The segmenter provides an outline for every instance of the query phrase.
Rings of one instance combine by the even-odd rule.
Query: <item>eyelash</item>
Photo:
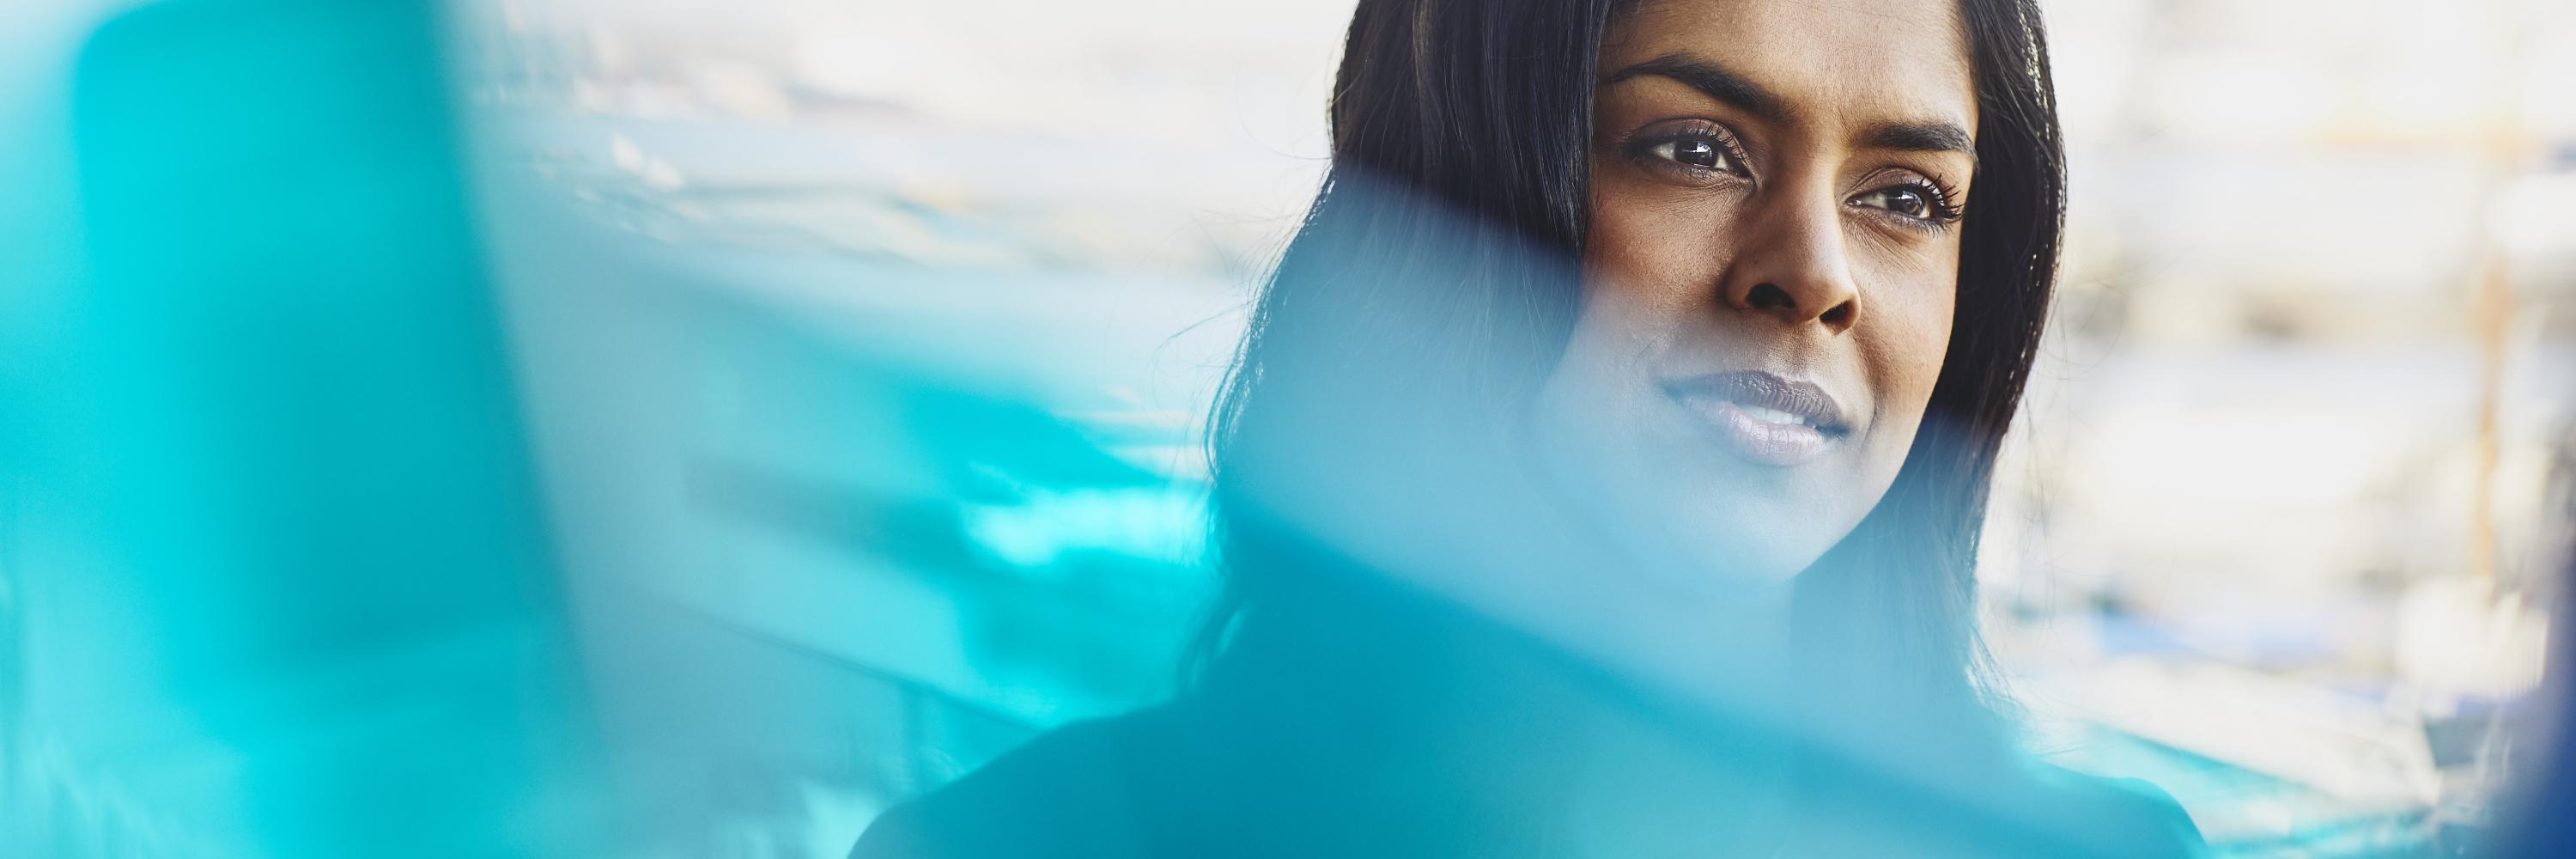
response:
[[[1931,179],[1908,177],[1895,183],[1864,191],[1850,199],[1856,200],[1887,191],[1902,189],[1915,191],[1923,197],[1928,213],[1919,217],[1896,212],[1890,208],[1885,210],[1912,226],[1933,230],[1945,229],[1962,221],[1965,214],[1965,206],[1956,201],[1959,195],[1948,186]]]
[[[1720,124],[1699,121],[1685,128],[1631,138],[1621,149],[1625,155],[1651,169],[1682,170],[1695,179],[1704,179],[1715,173],[1749,179],[1749,158],[1734,136]],[[1863,191],[1848,199],[1856,200],[1893,190],[1911,190],[1921,195],[1929,212],[1924,217],[1913,216],[1878,206],[1908,226],[1933,231],[1946,229],[1960,222],[1965,216],[1964,206],[1956,202],[1959,195],[1948,186],[1931,179],[1909,177],[1898,182]],[[1713,146],[1736,169],[1728,170],[1686,163],[1653,151],[1662,145],[1704,141]]]
[[[1629,140],[1623,148],[1624,155],[1651,168],[1678,169],[1688,172],[1695,179],[1718,173],[1745,178],[1750,178],[1746,165],[1750,159],[1732,134],[1721,125],[1705,121],[1697,121],[1684,128],[1638,136]],[[1653,149],[1666,144],[1678,144],[1684,142],[1704,142],[1712,145],[1736,170],[1727,170],[1686,163],[1655,153]]]

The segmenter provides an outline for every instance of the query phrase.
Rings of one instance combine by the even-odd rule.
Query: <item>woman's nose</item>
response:
[[[1748,222],[1749,229],[1739,233],[1742,242],[1720,285],[1722,301],[1734,310],[1773,317],[1794,326],[1812,323],[1823,326],[1830,335],[1848,331],[1858,320],[1860,298],[1848,266],[1839,219],[1839,201],[1807,202],[1767,207]]]

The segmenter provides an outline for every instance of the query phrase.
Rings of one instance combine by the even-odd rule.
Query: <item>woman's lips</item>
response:
[[[1849,432],[1833,399],[1812,384],[1788,381],[1764,372],[1738,372],[1693,377],[1666,384],[1666,394],[1711,425],[1723,446],[1740,458],[1758,464],[1783,467],[1799,465],[1818,457],[1830,442]]]

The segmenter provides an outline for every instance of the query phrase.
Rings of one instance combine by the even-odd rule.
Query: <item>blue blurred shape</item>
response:
[[[10,856],[172,855],[313,857],[558,855],[577,837],[587,733],[503,345],[467,206],[432,4],[415,0],[183,0],[142,7],[103,26],[81,52],[72,93],[87,272],[36,355],[14,414],[9,558],[19,598],[19,693],[8,729]]]

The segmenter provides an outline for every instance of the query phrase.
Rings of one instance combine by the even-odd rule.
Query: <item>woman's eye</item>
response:
[[[1852,200],[1855,205],[1883,208],[1904,216],[1927,220],[1939,219],[1936,205],[1924,190],[1903,186],[1893,186],[1865,192]]]
[[[1929,205],[1920,192],[1906,188],[1886,188],[1863,193],[1856,201],[1859,205],[1884,208],[1899,214],[1920,218],[1928,216]]]
[[[1693,137],[1680,137],[1655,142],[1646,149],[1653,156],[1696,168],[1734,173],[1742,172],[1734,157],[1716,141]]]

